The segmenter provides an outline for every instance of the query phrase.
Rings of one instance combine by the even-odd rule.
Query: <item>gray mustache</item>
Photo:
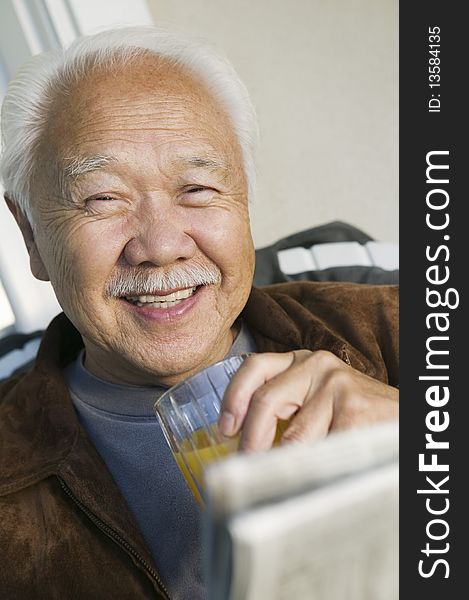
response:
[[[116,297],[132,295],[145,295],[159,290],[165,291],[177,288],[188,288],[203,285],[218,284],[221,280],[221,271],[214,265],[193,264],[174,267],[168,272],[139,267],[118,272],[112,276],[106,287],[106,294],[111,297]]]

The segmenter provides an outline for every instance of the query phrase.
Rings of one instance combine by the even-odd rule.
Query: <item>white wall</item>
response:
[[[253,233],[257,246],[265,245],[289,233],[332,220],[339,219],[352,223],[379,240],[396,242],[398,238],[398,0],[195,0],[146,0],[156,24],[174,26],[181,30],[205,37],[229,57],[248,87],[259,115],[262,137],[259,155],[259,187],[257,200],[252,208]]]

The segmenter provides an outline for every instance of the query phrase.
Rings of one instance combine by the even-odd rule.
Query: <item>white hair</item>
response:
[[[166,59],[200,77],[213,97],[217,99],[227,112],[241,148],[248,189],[248,197],[253,198],[255,183],[254,154],[258,136],[258,129],[255,111],[245,87],[230,63],[201,40],[158,28],[142,27],[127,27],[105,31],[77,39],[67,48],[36,55],[23,66],[10,84],[3,102],[1,116],[2,138],[2,155],[0,161],[0,174],[5,191],[33,225],[30,205],[39,147],[52,104],[61,90],[66,91],[94,68],[111,69],[149,52]]]

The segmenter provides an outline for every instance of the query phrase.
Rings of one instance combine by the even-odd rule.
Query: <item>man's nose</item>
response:
[[[197,248],[196,243],[189,233],[188,223],[178,211],[178,207],[168,207],[161,209],[150,208],[147,203],[147,209],[135,219],[137,223],[137,232],[127,243],[124,249],[124,256],[129,265],[136,266],[145,263],[150,263],[157,266],[165,266],[173,263],[180,259],[190,259],[196,254]]]

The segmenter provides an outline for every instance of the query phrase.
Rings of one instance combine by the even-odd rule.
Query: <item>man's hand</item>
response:
[[[248,357],[233,377],[225,393],[219,424],[222,433],[230,437],[242,430],[240,447],[247,451],[267,450],[271,447],[275,437],[278,421],[292,419],[282,436],[282,442],[320,439],[333,430],[341,430],[397,418],[399,410],[399,390],[371,378],[352,368],[330,352],[322,351],[297,350],[292,352],[254,354]]]

